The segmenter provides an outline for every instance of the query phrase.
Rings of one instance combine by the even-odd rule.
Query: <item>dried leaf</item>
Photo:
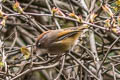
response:
[[[120,0],[116,0],[115,3],[117,6],[120,6]]]
[[[6,23],[7,16],[4,16],[2,21],[0,23],[3,27],[5,27]]]
[[[120,27],[116,27],[112,28],[112,31],[117,34],[120,34]]]
[[[21,49],[20,49],[23,54],[25,59],[29,59],[30,57],[30,51],[25,47],[21,47]]]
[[[65,16],[65,14],[59,9],[54,7],[52,10],[52,12],[53,16],[56,12],[56,14],[61,16]]]
[[[0,67],[4,67],[4,64],[1,60],[0,63]]]
[[[56,7],[52,8],[52,14],[56,13],[58,10],[58,8],[54,8]]]
[[[82,16],[78,16],[73,13],[68,14],[69,16],[74,18],[78,20],[77,21],[81,23],[83,20],[82,21]]]
[[[0,12],[0,17],[3,17],[4,13],[1,9]]]
[[[111,27],[110,20],[108,19],[106,20],[105,21],[105,25],[104,26],[108,28]]]
[[[0,67],[4,67],[4,64],[2,60],[2,56],[0,56]]]
[[[93,24],[95,17],[96,19],[97,14],[93,13],[92,12],[90,16],[90,20]]]
[[[71,13],[67,14],[71,17],[74,17],[74,19],[76,15],[73,13]]]
[[[23,8],[22,9],[18,1],[16,1],[16,2],[13,6],[13,8],[16,12],[21,13],[23,13],[23,11],[24,13]]]

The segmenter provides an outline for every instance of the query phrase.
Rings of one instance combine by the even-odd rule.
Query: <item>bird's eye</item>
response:
[[[42,44],[38,43],[38,47],[39,46]]]
[[[39,43],[38,42],[37,47],[40,47],[41,45],[41,43]]]

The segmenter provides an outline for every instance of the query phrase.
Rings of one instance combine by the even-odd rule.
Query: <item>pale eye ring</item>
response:
[[[39,42],[35,45],[38,47],[42,46],[41,45],[41,43]]]
[[[42,45],[40,44],[42,43],[38,43],[38,46]]]

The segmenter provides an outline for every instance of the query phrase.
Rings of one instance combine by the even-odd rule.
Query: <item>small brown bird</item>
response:
[[[66,52],[67,51],[69,51],[73,46],[78,39],[80,35],[83,31],[83,30],[88,28],[88,26],[82,26],[78,27],[74,27],[62,29],[56,30],[51,30],[44,32],[38,36],[38,37],[36,41],[36,49],[42,50],[40,51],[44,53],[46,52],[49,53],[53,55],[59,55]]]

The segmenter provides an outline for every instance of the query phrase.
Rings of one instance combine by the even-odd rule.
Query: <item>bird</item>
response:
[[[72,49],[72,48],[75,44],[76,42],[79,38],[81,34],[84,30],[84,29],[88,29],[88,26],[81,26],[77,27],[72,27],[61,29],[53,30],[49,30],[44,32],[38,36],[36,42],[35,41],[36,49],[37,50],[39,50],[44,53],[47,53],[51,55],[60,55]]]

